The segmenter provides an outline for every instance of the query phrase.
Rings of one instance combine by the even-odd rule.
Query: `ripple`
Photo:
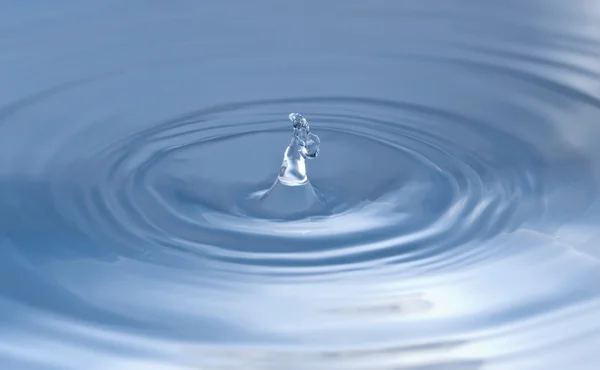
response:
[[[246,102],[208,108],[157,124],[105,146],[100,151],[87,153],[90,158],[68,169],[68,173],[87,174],[68,193],[77,194],[56,204],[59,213],[66,216],[68,222],[107,245],[128,244],[128,248],[142,244],[146,251],[170,249],[198,258],[222,262],[218,266],[233,272],[292,274],[337,272],[386,264],[405,263],[404,268],[429,256],[442,258],[447,253],[459,253],[465,241],[490,239],[499,233],[513,230],[541,215],[544,207],[542,197],[535,198],[542,186],[530,169],[541,160],[525,142],[470,118],[446,111],[407,103],[360,98],[320,97]],[[311,182],[324,196],[328,213],[289,222],[251,217],[240,208],[251,193],[268,187],[276,175],[278,155],[285,140],[284,120],[272,113],[289,104],[306,106],[329,147],[317,163],[310,163]],[[468,138],[468,142],[453,143],[444,137],[442,129]],[[345,111],[350,107],[379,115],[354,115]],[[477,151],[484,143],[488,145],[485,158]],[[72,148],[73,144],[68,141],[61,145]]]
[[[319,8],[309,27],[290,27],[287,10],[259,1],[255,9],[243,8],[262,22],[236,16],[221,6],[126,4],[118,15],[112,3],[82,6],[46,17],[15,8],[14,20],[0,31],[0,43],[9,51],[0,59],[1,81],[7,88],[0,92],[0,303],[3,313],[0,364],[12,369],[79,368],[84,364],[117,369],[272,369],[503,369],[584,368],[597,365],[599,276],[598,231],[599,134],[598,36],[576,24],[589,20],[582,1],[561,18],[561,4],[530,2],[499,7],[453,2],[438,5],[350,3],[345,10],[310,2],[292,7],[301,18]],[[289,112],[302,112],[322,142],[318,159],[307,162],[309,180],[323,204],[320,209],[283,218],[265,210],[251,197],[273,185],[290,135]],[[43,21],[46,35],[33,29]]]

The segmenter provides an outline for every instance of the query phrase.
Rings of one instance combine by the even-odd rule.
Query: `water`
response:
[[[13,370],[64,369],[90,370],[293,369],[393,370],[597,369],[600,364],[600,205],[598,201],[600,158],[600,6],[592,0],[467,1],[273,1],[17,1],[0,1],[0,368]],[[322,143],[318,158],[304,162],[309,181],[298,187],[277,187],[278,170],[293,131],[286,116],[301,111]]]
[[[293,128],[293,132],[292,139],[284,154],[284,159],[278,177],[279,182],[288,186],[297,186],[305,184],[308,180],[306,170],[305,159],[310,158],[314,158],[318,157],[320,140],[317,136],[310,132],[310,128],[305,118],[301,115],[297,113],[292,113],[288,116],[292,122]]]
[[[306,164],[306,159],[313,159],[317,157],[320,151],[320,140],[318,136],[311,132],[307,121],[300,113],[290,113],[289,118],[292,123],[293,131],[292,138],[284,153],[283,159],[276,182],[267,190],[260,191],[251,195],[248,202],[241,202],[251,204],[252,213],[245,213],[252,218],[260,216],[272,219],[289,220],[300,218],[313,217],[319,214],[327,214],[330,208],[321,194],[317,193],[308,179]],[[309,219],[309,224],[304,226],[310,228],[312,219]]]

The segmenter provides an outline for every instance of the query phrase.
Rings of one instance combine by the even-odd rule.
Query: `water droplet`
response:
[[[305,130],[309,130],[309,126],[306,119],[300,114],[298,113],[290,113],[289,118],[292,122],[294,129],[305,128],[307,129]]]
[[[308,179],[306,171],[306,159],[316,158],[319,153],[320,138],[311,132],[307,121],[300,113],[291,113],[289,117],[293,127],[293,132],[291,140],[285,151],[283,160],[277,179],[268,191],[260,194],[261,211],[271,216],[280,218],[301,217],[305,215],[317,213],[323,210],[323,204]]]
[[[307,182],[308,178],[306,172],[306,168],[305,159],[311,159],[316,158],[319,153],[320,140],[317,135],[310,132],[310,128],[306,119],[300,113],[291,113],[288,118],[292,121],[293,129],[293,133],[291,141],[284,154],[284,159],[279,172],[279,180],[283,185],[294,186],[301,185]]]
[[[311,133],[309,133],[308,136],[308,140],[305,141],[305,151],[303,152],[307,158],[315,158],[319,155],[319,150],[320,140],[318,136]]]

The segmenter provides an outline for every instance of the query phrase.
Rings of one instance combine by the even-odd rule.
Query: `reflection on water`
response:
[[[184,370],[195,369],[429,369],[598,369],[600,338],[600,204],[597,199],[600,168],[600,6],[590,0],[477,2],[464,0],[437,2],[376,0],[278,2],[273,0],[213,2],[99,1],[4,2],[0,16],[0,322],[0,369],[51,369]],[[280,217],[275,202],[253,202],[253,196],[273,186],[290,133],[289,112],[303,112],[324,145],[317,160],[309,162],[310,195],[319,196],[318,206]],[[297,205],[308,193],[281,193]]]

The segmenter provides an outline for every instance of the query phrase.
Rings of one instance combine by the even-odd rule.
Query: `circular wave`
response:
[[[57,354],[79,349],[88,358],[104,357],[107,367],[180,369],[249,367],[254,368],[432,369],[501,367],[534,368],[567,363],[597,343],[599,289],[588,283],[599,278],[596,247],[598,215],[598,104],[595,42],[591,37],[524,26],[499,16],[482,25],[475,16],[440,5],[434,13],[409,4],[411,17],[387,24],[396,31],[384,45],[371,45],[375,37],[365,30],[355,33],[351,45],[332,43],[321,30],[330,26],[315,18],[314,39],[300,57],[295,45],[255,48],[232,39],[230,45],[153,34],[149,26],[163,23],[179,30],[173,34],[200,35],[198,19],[181,15],[179,29],[168,14],[147,22],[137,12],[118,30],[90,44],[78,44],[17,67],[9,53],[0,63],[11,64],[1,81],[17,81],[12,92],[0,92],[0,307],[5,314],[4,332],[19,341],[0,344],[0,359],[17,360],[35,352],[37,361],[60,368],[81,368],[81,359],[22,349],[54,349]],[[320,157],[307,163],[309,180],[324,202],[319,212],[286,218],[264,212],[251,196],[273,185],[290,135],[289,112],[302,112],[321,141]],[[383,14],[345,10],[358,30],[368,17],[382,20]],[[425,31],[403,41],[402,50],[390,46],[414,27]],[[434,36],[411,16],[440,27]],[[154,48],[135,49],[151,33]],[[29,72],[45,63],[51,65],[32,79]],[[447,28],[447,17],[468,28]],[[27,29],[15,20],[14,33]],[[109,57],[114,50],[121,50],[120,59]],[[59,26],[53,34],[66,37]]]
[[[211,107],[137,131],[95,151],[87,151],[87,157],[63,170],[61,178],[81,177],[73,188],[59,184],[61,193],[78,194],[56,204],[57,210],[69,224],[108,246],[138,247],[149,254],[168,249],[217,264],[211,265],[231,272],[261,274],[325,274],[389,264],[403,264],[404,269],[424,263],[439,263],[448,254],[475,254],[465,244],[470,241],[484,241],[532,222],[543,214],[544,208],[540,175],[531,171],[543,160],[526,142],[474,119],[451,112],[413,104],[364,98],[332,97],[258,101]],[[284,114],[275,114],[287,105],[303,106],[323,140],[325,148],[319,159],[309,163],[309,176],[313,185],[325,198],[326,213],[292,221],[258,218],[243,209],[249,195],[270,186],[277,174],[278,164],[288,133]],[[460,142],[448,139],[448,133],[463,138]],[[72,149],[73,143],[68,141],[61,144]]]

